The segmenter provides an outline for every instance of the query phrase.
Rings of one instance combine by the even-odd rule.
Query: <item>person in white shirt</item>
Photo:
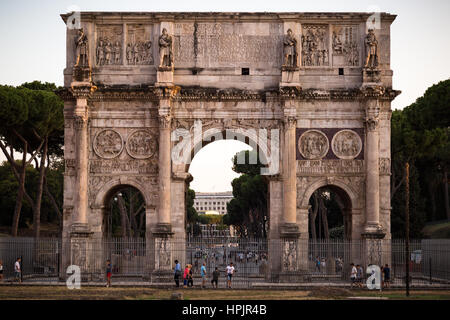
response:
[[[14,266],[15,278],[20,284],[21,282],[21,258],[17,258],[17,259]]]
[[[227,277],[227,287],[231,289],[231,285],[232,277],[235,271],[235,269],[232,262],[226,267]]]
[[[4,261],[0,260],[0,282],[4,281],[3,280],[3,262]]]
[[[351,282],[351,287],[353,287],[353,286],[358,284],[356,284],[357,276],[357,270],[354,264],[352,262],[351,265],[351,277],[350,275],[351,280],[352,284]]]

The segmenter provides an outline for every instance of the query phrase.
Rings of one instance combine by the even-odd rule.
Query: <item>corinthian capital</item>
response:
[[[373,105],[366,108],[366,114],[365,123],[369,131],[377,130],[378,128],[379,120],[380,108],[377,103],[376,105]]]
[[[372,117],[370,118],[366,118],[365,121],[366,126],[368,131],[374,131],[378,129],[379,121],[378,117]]]
[[[159,120],[160,128],[163,129],[167,129],[171,127],[171,116],[167,114],[165,115],[161,115],[159,116]]]
[[[86,127],[87,125],[88,119],[84,117],[76,115],[76,116],[73,117],[73,121],[74,127],[75,129],[80,130]]]
[[[291,116],[286,116],[283,121],[286,129],[292,129],[296,127],[296,123],[297,121],[295,117]]]

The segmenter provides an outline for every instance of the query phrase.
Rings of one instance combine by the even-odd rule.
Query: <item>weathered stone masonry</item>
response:
[[[212,128],[221,133],[231,129],[267,129],[269,143],[266,148],[256,136],[248,136],[247,142],[257,145],[269,160],[280,161],[276,171],[269,174],[270,206],[269,238],[285,241],[282,252],[270,254],[273,270],[301,271],[304,248],[297,246],[297,239],[308,239],[308,201],[313,192],[322,186],[334,186],[347,200],[344,216],[347,239],[390,239],[390,103],[400,92],[392,89],[392,71],[390,67],[390,26],[396,15],[381,13],[380,29],[367,30],[368,13],[137,13],[81,12],[81,30],[67,28],[67,63],[64,73],[64,89],[59,93],[65,99],[65,144],[64,217],[63,238],[71,263],[90,264],[90,257],[83,256],[84,240],[103,238],[103,218],[111,192],[120,185],[130,185],[140,190],[146,202],[147,242],[159,252],[149,266],[149,271],[171,269],[170,239],[185,239],[185,211],[184,196],[190,177],[187,165],[173,162],[170,156],[175,144],[171,136],[174,129],[187,128],[194,139],[194,122],[201,120],[203,133]],[[270,157],[274,148],[271,144],[272,129],[279,129],[279,158]],[[197,140],[187,152],[196,153],[201,146]],[[61,17],[67,21],[68,14]]]

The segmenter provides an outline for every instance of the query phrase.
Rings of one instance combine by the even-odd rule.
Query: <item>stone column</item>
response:
[[[366,223],[364,233],[375,234],[384,234],[379,221],[380,211],[379,179],[379,110],[378,101],[375,99],[371,99],[367,101],[366,112],[366,118],[365,122],[366,126]]]
[[[73,121],[75,132],[76,144],[75,148],[76,152],[75,163],[76,181],[74,190],[75,194],[75,214],[72,223],[72,232],[88,232],[88,177],[89,139],[88,124],[89,118],[87,101],[90,91],[90,87],[81,87],[77,88],[71,87],[76,100],[76,105],[74,110]]]
[[[89,95],[95,88],[88,82],[72,83],[71,90],[73,95],[76,99],[76,103],[73,114],[73,120],[75,139],[76,143],[75,150],[75,169],[76,175],[74,191],[75,195],[74,204],[74,217],[73,215],[70,231],[70,263],[80,267],[82,275],[92,275],[93,270],[92,265],[93,257],[91,257],[92,251],[89,246],[91,234],[88,222],[88,171],[89,149],[89,131],[88,124],[89,120],[88,99]],[[83,281],[91,279],[83,277]]]
[[[158,219],[158,227],[159,231],[171,231],[171,164],[171,142],[170,138],[171,118],[167,110],[160,109],[159,121],[160,125],[159,148],[159,196]]]
[[[283,158],[283,176],[283,216],[281,230],[281,238],[292,234],[298,237],[298,227],[296,223],[296,198],[297,194],[296,181],[296,169],[297,164],[296,159],[296,121],[295,117],[290,116],[285,118],[284,125],[284,135]]]

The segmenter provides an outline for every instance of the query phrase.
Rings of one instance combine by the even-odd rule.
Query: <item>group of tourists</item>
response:
[[[351,263],[351,270],[350,275],[351,283],[351,287],[357,287],[362,288],[366,285],[363,282],[364,279],[364,274],[362,265]],[[390,285],[390,268],[388,264],[385,264],[385,266],[381,266],[380,270],[381,272],[381,284],[382,288],[388,288]]]
[[[183,274],[182,271],[181,265],[178,260],[175,260],[174,279],[176,287],[180,287],[180,281],[181,275],[183,280],[183,287],[194,287],[193,278],[193,269],[191,264],[186,265]],[[233,276],[236,271],[234,266],[232,262],[226,267],[227,284],[227,288],[231,289],[232,281]],[[200,269],[200,275],[202,279],[201,288],[206,288],[207,274],[206,263],[203,263]],[[220,272],[217,266],[212,274],[211,284],[213,288],[218,288],[218,284]]]
[[[22,283],[22,262],[21,258],[17,258],[14,264],[14,282]],[[4,261],[0,260],[0,282],[4,281],[3,280],[3,273],[4,271],[3,262]]]

